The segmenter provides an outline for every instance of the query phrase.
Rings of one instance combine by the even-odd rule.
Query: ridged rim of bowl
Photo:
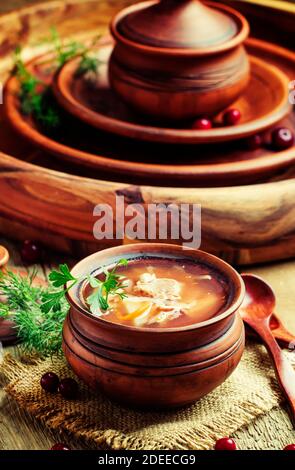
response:
[[[118,43],[123,43],[128,46],[143,51],[155,54],[164,55],[195,56],[204,56],[211,55],[227,51],[243,43],[248,36],[250,31],[249,23],[244,16],[234,9],[225,5],[209,1],[205,1],[204,4],[227,13],[233,17],[238,26],[238,33],[233,38],[218,46],[201,49],[187,48],[173,48],[155,47],[140,43],[138,43],[126,37],[119,32],[117,26],[122,19],[129,14],[153,4],[158,3],[158,0],[148,0],[125,8],[118,13],[111,21],[110,28],[111,33]]]
[[[185,257],[205,262],[220,271],[228,280],[233,282],[234,293],[232,301],[229,307],[224,311],[205,321],[177,328],[152,328],[129,326],[107,321],[95,316],[84,308],[80,296],[81,283],[79,283],[72,289],[66,293],[66,297],[71,306],[77,309],[80,313],[107,328],[114,330],[126,330],[138,333],[169,334],[170,333],[181,333],[198,329],[215,324],[222,320],[227,318],[238,310],[245,296],[245,286],[242,278],[234,268],[226,262],[219,258],[209,253],[199,250],[186,247],[180,245],[156,243],[138,243],[134,244],[122,245],[106,249],[95,253],[85,258],[79,262],[73,267],[71,272],[76,275],[75,271],[79,270],[84,265],[96,257],[110,257],[110,264],[106,263],[91,272],[95,272],[102,267],[112,266],[116,261],[114,258],[119,259],[128,256],[128,250],[130,253],[130,259],[139,258],[140,256],[154,256],[153,249],[157,252],[162,252],[160,257],[165,258],[165,254],[171,253],[177,255],[181,254]],[[88,270],[87,274],[91,274]],[[69,282],[66,287],[69,287]]]
[[[224,353],[202,362],[197,362],[193,364],[187,364],[180,366],[158,367],[140,367],[136,365],[127,364],[111,360],[106,361],[110,363],[109,367],[103,365],[96,362],[91,362],[81,355],[74,351],[70,344],[63,338],[63,344],[69,350],[71,354],[78,358],[85,363],[89,364],[94,367],[100,369],[117,374],[127,376],[150,378],[157,378],[179,376],[186,375],[192,373],[196,373],[204,371],[223,363],[236,354],[245,343],[245,338],[242,332],[239,339],[226,351]],[[158,374],[137,373],[133,370],[136,369],[143,372],[149,370],[153,371],[158,370]],[[94,355],[100,357],[105,360],[104,356]],[[118,370],[120,366],[122,366],[122,370]],[[167,374],[160,372],[165,372],[166,370]],[[111,367],[112,364],[114,368]]]
[[[141,352],[119,350],[105,345],[99,345],[99,350],[95,347],[99,344],[87,337],[76,328],[71,318],[70,313],[65,322],[65,326],[63,330],[63,340],[68,343],[69,336],[73,336],[79,345],[90,353],[98,356],[112,362],[122,364],[133,367],[154,368],[162,368],[181,367],[195,364],[208,363],[215,358],[220,358],[237,343],[244,335],[244,326],[241,317],[235,316],[229,327],[223,335],[216,338],[209,343],[204,344],[188,350],[176,352],[162,352],[158,353],[148,352],[141,353]],[[210,350],[209,354],[204,356],[202,360],[196,359],[197,353],[208,352],[208,345]],[[168,357],[176,362],[172,363],[160,362]],[[153,361],[142,366],[142,360],[151,359]],[[227,335],[226,342],[224,342],[224,335]],[[213,348],[218,343],[220,347]],[[234,343],[231,342],[234,337]],[[111,355],[107,354],[111,351]],[[161,367],[157,365],[161,363]]]

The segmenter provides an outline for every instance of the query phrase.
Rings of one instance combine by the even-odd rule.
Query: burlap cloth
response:
[[[0,377],[5,386],[6,392],[23,408],[50,428],[63,430],[71,433],[77,438],[82,438],[95,444],[100,448],[117,449],[150,449],[154,450],[167,449],[211,449],[218,438],[230,435],[267,413],[282,402],[282,395],[278,387],[268,355],[263,347],[248,341],[246,349],[241,362],[236,370],[228,380],[213,392],[193,405],[173,412],[140,412],[121,407],[111,402],[103,395],[94,393],[81,383],[79,399],[73,401],[65,400],[58,394],[52,395],[43,391],[40,386],[40,378],[43,373],[49,370],[55,371],[61,378],[73,375],[63,358],[55,359],[20,361],[10,355],[5,356],[0,367]]]

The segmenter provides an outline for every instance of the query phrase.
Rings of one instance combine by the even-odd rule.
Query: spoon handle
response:
[[[273,319],[275,320],[273,326],[271,323],[271,330],[272,334],[279,343],[281,347],[287,348],[291,350],[295,349],[295,336],[286,329],[278,317],[274,314],[273,315]]]
[[[295,427],[295,372],[290,362],[283,352],[274,338],[269,326],[265,323],[252,322],[249,318],[244,321],[260,336],[268,351],[273,362],[277,378],[282,391],[284,394],[288,402],[290,411],[290,416],[294,429]]]
[[[282,348],[286,348],[290,350],[294,350],[295,348],[295,335],[289,332],[284,326],[278,317],[274,314],[271,316],[270,326],[272,334]],[[253,328],[249,329],[247,329],[247,333],[252,336],[259,340],[257,333],[254,332]]]

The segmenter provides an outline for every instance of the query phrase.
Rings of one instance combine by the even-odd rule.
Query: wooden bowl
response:
[[[111,33],[117,42],[110,60],[109,73],[111,86],[126,103],[140,113],[150,116],[159,120],[176,121],[193,118],[203,114],[213,115],[224,109],[241,95],[247,85],[249,78],[249,64],[246,52],[242,45],[249,33],[249,27],[245,18],[233,9],[218,3],[207,2],[203,4],[197,0],[152,0],[128,7],[115,16],[111,24]]]
[[[107,72],[108,60],[113,47],[111,44],[100,48],[98,55],[106,64],[99,66],[99,73],[97,78],[94,82],[76,73],[80,58],[67,62],[55,77],[53,84],[53,89],[56,99],[63,108],[77,118],[94,127],[101,130],[133,139],[154,142],[173,144],[211,144],[241,139],[263,131],[278,122],[291,111],[291,105],[288,101],[290,79],[278,68],[254,56],[249,56],[250,66],[250,80],[242,96],[232,105],[241,112],[241,120],[236,126],[225,126],[222,122],[222,113],[215,118],[216,126],[208,130],[197,130],[192,128],[192,122],[181,123],[182,126],[168,127],[161,123],[157,124],[150,119],[144,119],[129,108],[112,90],[108,81]],[[167,156],[171,155],[167,151]]]
[[[77,285],[67,293],[71,308],[63,329],[63,349],[68,362],[79,377],[92,387],[101,390],[117,401],[132,406],[148,408],[168,408],[185,405],[193,402],[211,391],[226,379],[238,364],[244,348],[244,326],[237,312],[244,296],[244,286],[240,276],[232,267],[218,258],[201,251],[189,249],[174,245],[156,244],[137,244],[120,247],[116,247],[93,254],[76,265],[72,271],[75,276],[83,277],[87,273],[94,273],[103,266],[108,266],[123,257],[134,260],[143,256],[172,258],[176,260],[192,260],[206,264],[215,270],[225,280],[228,291],[228,301],[223,311],[215,317],[209,320],[186,327],[165,329],[161,328],[141,328],[119,325],[93,316],[87,311],[83,297],[85,282]]]
[[[115,181],[156,186],[200,187],[207,186],[223,186],[252,183],[262,181],[287,168],[295,161],[295,147],[279,152],[264,148],[253,151],[247,149],[244,142],[238,142],[200,146],[190,145],[178,146],[166,143],[164,147],[156,143],[143,143],[137,140],[110,136],[109,133],[99,132],[85,125],[80,121],[65,120],[65,125],[61,136],[46,135],[31,116],[25,116],[21,113],[18,95],[19,85],[15,77],[10,77],[6,83],[3,109],[6,118],[16,132],[41,149],[54,155],[70,164],[67,171],[81,175],[86,170],[91,178],[107,179]],[[269,68],[282,69],[291,82],[293,75],[295,56],[292,52],[254,39],[249,39],[246,44],[250,54],[269,63]],[[124,130],[134,137],[138,134],[147,133],[149,128],[134,123],[102,116],[104,123],[108,126],[108,130],[118,133],[125,126]],[[167,134],[167,129],[151,128],[151,136],[152,140],[171,139],[198,139],[202,136],[196,131],[173,129]],[[43,80],[49,79],[46,73],[42,73],[39,63],[44,61],[45,56],[34,58],[31,64],[31,71]],[[226,136],[230,132],[230,138],[236,138],[244,129],[244,123],[226,130]],[[281,124],[294,130],[294,113],[290,113]],[[240,104],[244,110],[243,114],[249,117],[248,110],[253,107],[242,97]],[[251,130],[258,129],[260,124],[264,125],[268,119],[275,119],[275,114],[269,113],[267,120],[257,120]],[[267,88],[267,103],[282,87],[275,89]],[[116,95],[112,92],[108,100],[103,99],[103,105],[117,102]],[[56,168],[57,162],[46,156],[46,165]],[[83,108],[77,108],[81,118],[85,119],[85,102]],[[46,71],[52,68],[47,64]],[[249,121],[246,126],[252,125]],[[12,140],[17,141],[13,135]],[[263,77],[259,81],[264,82]],[[285,94],[289,91],[285,88]],[[219,128],[213,130],[219,132]]]

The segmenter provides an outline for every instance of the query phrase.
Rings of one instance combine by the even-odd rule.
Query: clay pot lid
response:
[[[4,246],[0,245],[0,270],[5,267],[9,260],[9,253],[7,249]]]
[[[167,51],[173,49],[180,52],[184,51],[205,54],[227,49],[241,43],[247,36],[249,32],[249,26],[245,18],[233,9],[221,4],[209,2],[204,3],[197,0],[153,0],[133,5],[123,10],[116,16],[111,27],[113,35],[118,39],[143,46],[147,48]]]

